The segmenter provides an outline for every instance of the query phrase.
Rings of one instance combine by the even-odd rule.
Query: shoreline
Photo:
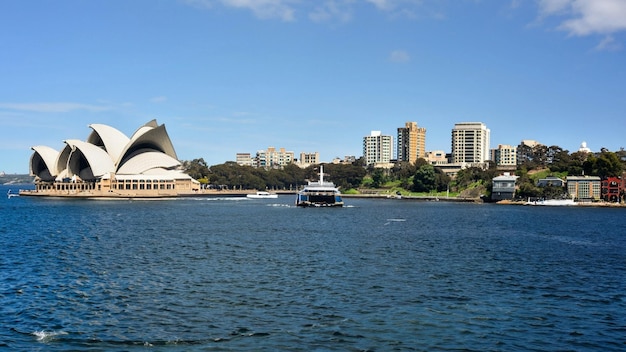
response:
[[[254,194],[257,190],[201,190],[193,192],[183,192],[176,194],[149,195],[145,194],[104,195],[96,194],[93,192],[79,192],[70,194],[66,193],[41,193],[26,189],[20,189],[18,195],[28,197],[53,198],[84,199],[152,199],[175,198],[204,197],[244,197],[249,194]],[[468,198],[428,196],[401,196],[388,194],[372,193],[362,193],[360,194],[342,194],[343,198],[381,199],[398,200],[432,202],[481,203],[489,203],[480,198]],[[572,205],[563,205],[570,207],[592,207],[615,208],[626,208],[626,203],[612,203],[601,201],[597,202],[582,202]],[[559,206],[557,205],[531,205],[524,201],[502,200],[494,203],[500,205],[531,206]],[[298,191],[285,190],[281,191],[270,191],[279,195],[295,195]]]
[[[404,200],[421,201],[425,201],[436,202],[440,201],[447,202],[457,202],[480,203],[484,203],[482,199],[478,198],[469,198],[449,197],[427,196],[399,196],[387,194],[342,194],[342,198],[359,198],[382,199]]]
[[[569,205],[562,205],[559,207],[596,207],[619,208],[626,208],[626,203],[614,203],[602,201],[596,202],[579,202],[575,204]],[[497,204],[507,205],[526,206],[538,206],[549,207],[560,206],[558,205],[541,205],[525,204],[528,202],[524,201],[502,200],[495,203]]]

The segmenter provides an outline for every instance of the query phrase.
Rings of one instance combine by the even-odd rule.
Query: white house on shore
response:
[[[499,176],[492,179],[492,190],[491,199],[494,201],[507,200],[511,200],[514,198],[516,187],[516,181],[520,176],[511,175],[510,173],[504,173],[503,175]]]

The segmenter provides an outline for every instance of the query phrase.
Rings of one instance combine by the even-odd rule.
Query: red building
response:
[[[620,202],[621,193],[624,189],[624,185],[622,183],[622,179],[618,177],[609,177],[601,181],[601,196],[604,201],[611,202]]]

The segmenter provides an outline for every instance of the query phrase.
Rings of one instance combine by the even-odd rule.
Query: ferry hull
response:
[[[316,195],[298,194],[296,202],[296,206],[307,207],[343,207],[344,203],[341,197],[337,195]]]

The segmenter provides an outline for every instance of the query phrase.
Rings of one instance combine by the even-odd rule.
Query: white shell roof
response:
[[[58,172],[56,166],[56,162],[59,152],[50,147],[46,146],[35,146],[30,149],[35,151],[32,155],[30,161],[30,171],[31,175],[39,175],[43,179],[53,179]],[[40,169],[40,166],[44,166],[46,169]],[[43,165],[37,161],[40,159]]]
[[[39,177],[43,180],[51,180],[55,178],[77,175],[84,179],[104,177],[111,172],[127,176],[147,174],[154,175],[162,175],[169,179],[173,178],[191,178],[178,170],[170,170],[180,166],[173,146],[164,125],[158,125],[155,119],[142,126],[129,138],[117,129],[104,124],[93,124],[89,125],[92,131],[85,142],[74,139],[65,140],[66,146],[59,152],[47,146],[37,146],[32,148],[34,152],[30,161],[31,174]]]
[[[136,131],[128,144],[117,160],[116,165],[120,167],[140,148],[145,149],[145,148],[164,153],[177,160],[177,157],[170,139],[164,125],[154,127],[150,127],[146,124]]]
[[[91,169],[94,177],[101,177],[102,175],[115,171],[115,165],[107,152],[96,145],[78,140],[66,140],[65,142],[69,148],[74,148],[80,151]],[[73,159],[81,156],[82,155],[72,152],[69,156],[69,160],[68,164],[73,165]],[[70,168],[71,172],[78,174],[80,170],[74,170]]]
[[[127,161],[117,170],[117,174],[141,174],[158,167],[168,169],[176,167],[180,165],[179,161],[163,153],[151,151],[152,152],[142,152]]]
[[[124,149],[128,144],[130,140],[127,136],[118,130],[110,126],[101,124],[92,124],[88,126],[94,130],[87,139],[87,142],[97,145],[101,142],[112,160],[117,160]]]

